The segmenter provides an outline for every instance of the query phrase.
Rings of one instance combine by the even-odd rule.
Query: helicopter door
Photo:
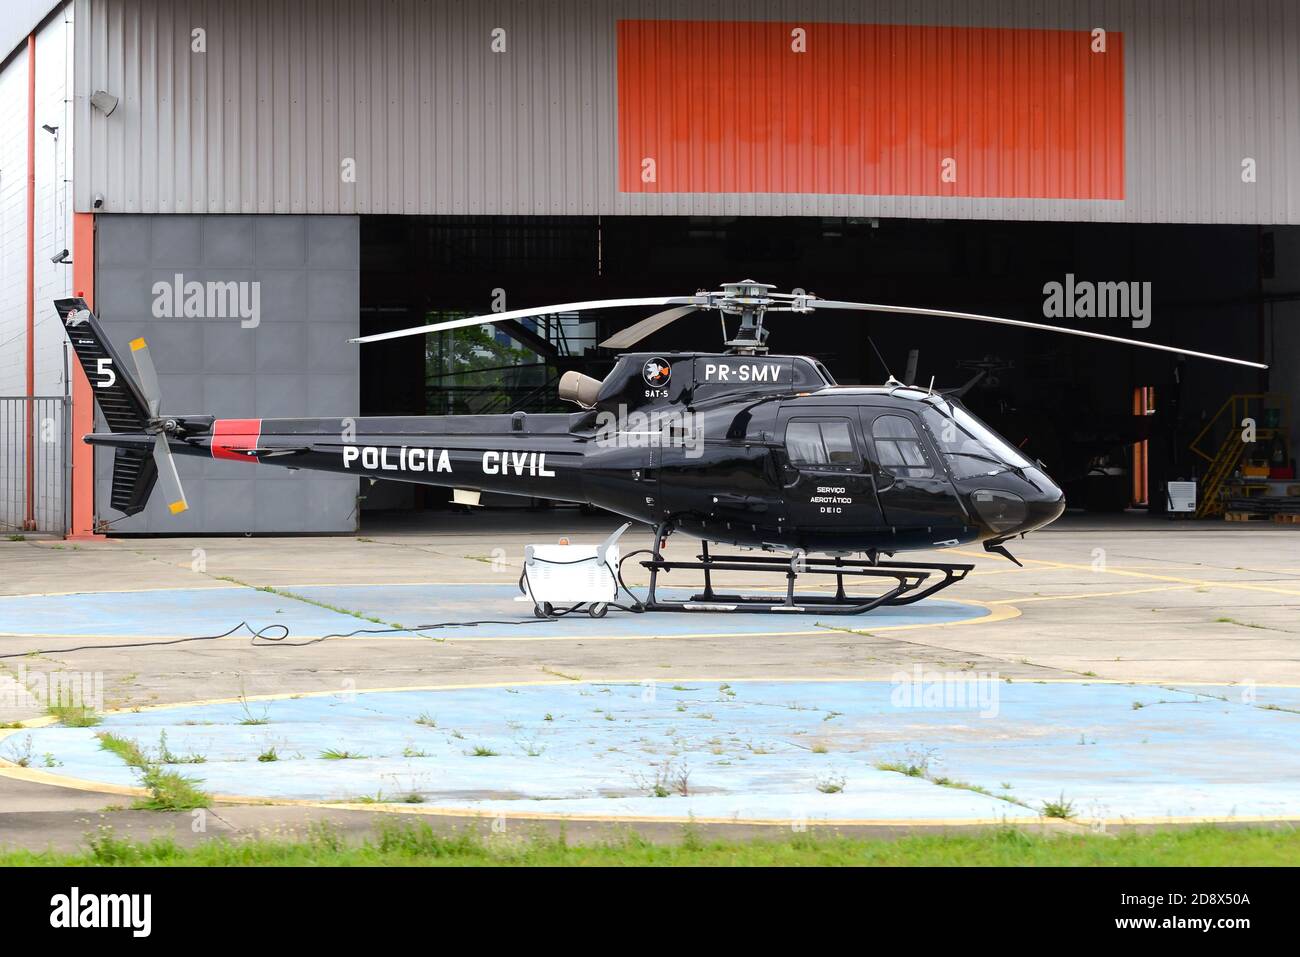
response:
[[[963,525],[963,512],[954,489],[935,453],[927,444],[912,416],[902,410],[865,408],[861,410],[864,434],[869,436],[875,450],[874,459],[877,471],[876,488],[886,521],[902,535],[906,529],[916,529],[918,540],[937,541],[936,534],[945,535],[950,527]]]
[[[782,410],[779,425],[784,444],[782,467],[789,521],[794,528],[830,528],[850,533],[866,528],[879,528],[883,523],[872,485],[872,477],[857,426],[856,409],[818,408],[814,411]]]

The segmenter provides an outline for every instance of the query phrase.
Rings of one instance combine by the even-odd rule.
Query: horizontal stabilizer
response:
[[[136,514],[144,509],[157,479],[157,466],[152,453],[137,449],[116,448],[114,454],[110,504],[113,509],[128,516]]]

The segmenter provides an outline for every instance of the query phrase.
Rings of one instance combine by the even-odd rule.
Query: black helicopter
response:
[[[889,561],[896,553],[977,543],[1014,561],[1004,543],[1055,520],[1065,509],[1064,495],[1038,462],[1029,459],[964,408],[958,395],[889,381],[877,387],[840,387],[822,363],[808,357],[769,355],[764,320],[768,313],[807,314],[824,309],[940,316],[1052,331],[1261,368],[1257,363],[1083,331],[977,314],[820,299],[748,280],[690,296],[600,300],[494,313],[358,338],[361,343],[544,314],[635,306],[669,306],[600,343],[619,351],[688,314],[717,310],[722,318],[726,353],[624,353],[602,382],[570,370],[559,382],[559,396],[580,406],[575,413],[276,419],[222,419],[207,415],[163,415],[158,380],[144,339],[130,342],[134,378],[81,298],[60,299],[55,304],[110,431],[86,435],[85,442],[115,448],[111,505],[128,516],[141,511],[159,480],[173,514],[188,508],[172,453],[451,487],[457,500],[472,503],[485,491],[587,504],[655,527],[654,546],[644,564],[652,574],[646,608],[715,611],[762,610],[853,614],[880,606],[912,603],[966,577],[970,564]],[[784,574],[785,597],[722,594],[713,589],[712,571]],[[704,590],[685,602],[656,595],[659,573],[680,569],[704,571]],[[674,530],[702,540],[695,561],[668,561],[661,548]],[[795,594],[795,579],[805,574],[835,577],[836,592]],[[886,579],[886,591],[868,597],[847,594],[844,580]],[[740,555],[710,555],[709,542],[750,548]]]

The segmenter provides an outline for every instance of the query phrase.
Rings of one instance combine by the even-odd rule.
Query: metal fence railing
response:
[[[70,488],[69,399],[63,396],[11,397],[0,396],[0,533],[10,534],[30,530],[64,535],[68,527]],[[33,529],[28,524],[28,475],[27,454],[29,421],[31,430],[31,494]]]

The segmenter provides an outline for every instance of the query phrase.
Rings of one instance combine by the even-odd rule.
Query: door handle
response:
[[[750,496],[726,493],[713,496],[713,503],[718,507],[758,512],[766,512],[772,500],[754,496]]]
[[[887,484],[878,484],[873,476],[873,484],[875,486],[877,493],[887,491],[895,487],[899,482],[898,478],[893,474],[883,469],[879,469],[879,478],[888,480]]]

